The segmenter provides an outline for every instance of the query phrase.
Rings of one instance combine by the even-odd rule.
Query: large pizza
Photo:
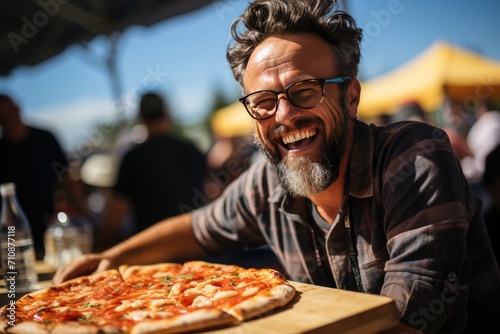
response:
[[[122,266],[115,270],[110,270],[73,279],[57,285],[22,296],[17,302],[3,306],[0,310],[0,333],[65,333],[176,333],[228,326],[268,313],[289,303],[295,295],[295,290],[278,271],[270,269],[247,269],[232,265],[213,264],[201,261],[195,261],[182,264],[168,263],[144,266]]]

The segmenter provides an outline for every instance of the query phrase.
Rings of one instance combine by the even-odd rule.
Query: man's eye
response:
[[[312,89],[308,88],[306,89],[301,89],[293,92],[292,100],[293,98],[294,102],[306,102],[312,100],[318,99],[318,95],[321,99],[321,92],[319,92],[315,89]]]
[[[258,101],[255,102],[255,108],[261,108],[263,109],[274,108],[275,100],[275,99],[270,97],[268,98],[262,99]]]

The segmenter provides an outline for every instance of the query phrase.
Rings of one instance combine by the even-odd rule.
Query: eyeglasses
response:
[[[251,93],[238,99],[245,107],[250,116],[255,119],[260,120],[268,119],[276,113],[278,105],[278,96],[284,92],[288,100],[294,107],[302,109],[311,109],[321,104],[324,98],[324,83],[341,83],[351,78],[345,76],[328,79],[308,79],[299,81],[288,86],[284,89],[280,91],[263,90]]]

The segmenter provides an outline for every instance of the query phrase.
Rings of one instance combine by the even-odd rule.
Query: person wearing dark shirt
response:
[[[488,154],[485,160],[485,170],[483,176],[482,182],[492,201],[491,207],[485,212],[484,217],[488,233],[490,238],[497,262],[500,264],[500,144]]]
[[[0,125],[2,129],[2,136],[0,140],[0,183],[15,182],[19,201],[24,210],[31,225],[35,246],[37,259],[43,258],[44,251],[43,234],[54,214],[54,203],[53,196],[56,190],[65,190],[68,198],[74,205],[78,211],[88,217],[91,216],[84,198],[83,191],[77,183],[71,179],[67,160],[56,138],[48,131],[23,124],[18,105],[8,96],[0,94]]]
[[[144,142],[133,147],[124,155],[119,168],[117,180],[113,190],[113,194],[108,204],[99,241],[102,246],[113,243],[126,236],[123,227],[127,217],[131,213],[132,223],[132,234],[136,234],[160,220],[189,211],[195,207],[193,200],[196,195],[203,192],[203,183],[207,173],[205,156],[197,147],[186,141],[177,138],[170,134],[171,118],[164,100],[158,94],[148,93],[142,96],[139,109],[139,118],[147,129],[148,137]]]

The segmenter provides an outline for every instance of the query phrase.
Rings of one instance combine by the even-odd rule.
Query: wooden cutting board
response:
[[[206,332],[212,334],[249,334],[253,333],[264,334],[304,333],[317,334],[347,333],[354,334],[376,333],[396,326],[399,322],[393,300],[387,297],[322,287],[303,283],[291,282],[297,291],[295,298],[288,306],[265,316],[228,328],[214,330]]]
[[[296,296],[290,304],[283,308],[254,319],[232,327],[207,331],[206,334],[289,334],[293,333],[326,334],[340,333],[351,334],[361,334],[376,333],[396,326],[399,321],[393,301],[387,297],[322,287],[303,283],[291,282],[297,291]],[[3,297],[8,298],[4,287],[0,287],[0,297],[1,305],[7,304],[9,300],[3,300]],[[50,286],[50,281],[40,282],[42,288]]]

